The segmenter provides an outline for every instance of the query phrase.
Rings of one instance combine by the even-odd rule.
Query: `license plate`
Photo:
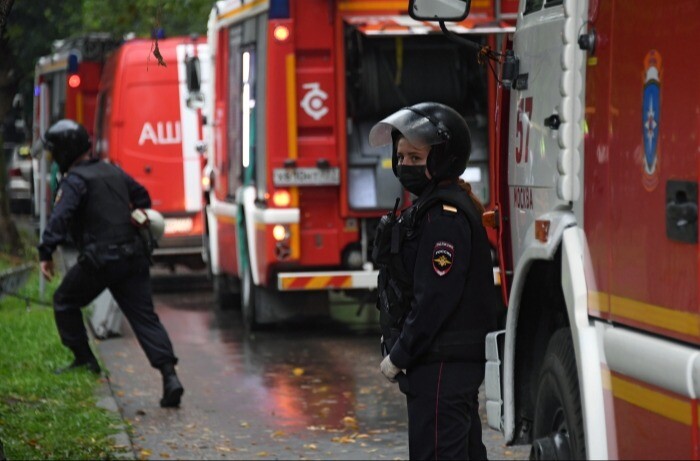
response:
[[[191,231],[193,227],[193,222],[192,218],[165,218],[165,226],[164,233],[166,234],[187,233]]]
[[[277,168],[273,170],[273,181],[275,186],[294,186],[298,185],[309,186],[315,186],[336,185],[340,184],[340,173],[338,167],[324,168],[311,168]]]

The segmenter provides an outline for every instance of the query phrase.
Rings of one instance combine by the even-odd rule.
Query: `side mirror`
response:
[[[201,90],[201,80],[200,78],[201,74],[199,57],[193,56],[191,57],[187,57],[185,61],[186,71],[186,75],[188,94],[186,103],[189,108],[194,109],[200,109],[204,107],[204,95]]]
[[[409,0],[409,15],[414,19],[422,21],[460,21],[464,19],[468,16],[470,9],[470,4],[471,0]]]
[[[201,75],[199,58],[195,56],[191,57],[187,57],[185,63],[186,67],[186,71],[187,87],[189,92],[199,92],[201,89],[201,84],[200,75]]]

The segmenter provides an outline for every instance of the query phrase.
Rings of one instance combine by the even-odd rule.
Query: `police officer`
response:
[[[490,249],[485,230],[481,223],[482,206],[472,193],[469,185],[459,179],[466,166],[472,148],[468,126],[458,112],[443,104],[428,102],[401,109],[375,125],[370,132],[370,144],[376,146],[392,144],[392,169],[405,188],[418,198],[397,217],[395,211],[382,218],[375,236],[373,256],[379,267],[378,302],[384,359],[380,365],[381,372],[392,382],[398,381],[400,390],[407,396],[409,427],[409,454],[411,459],[486,459],[486,449],[481,439],[481,424],[478,412],[478,390],[485,374],[485,335],[496,327],[496,306]]]
[[[54,295],[54,309],[56,325],[63,344],[74,353],[74,362],[56,373],[84,367],[97,374],[101,371],[97,360],[90,348],[80,309],[96,298],[107,287],[130,324],[151,365],[160,370],[163,378],[163,395],[159,405],[163,407],[178,407],[184,390],[175,371],[177,360],[167,333],[154,310],[151,294],[149,267],[149,256],[135,226],[131,222],[132,208],[149,208],[152,202],[146,189],[116,166],[89,157],[91,144],[85,128],[74,121],[65,119],[54,123],[45,134],[44,146],[52,155],[63,175],[55,200],[54,207],[38,247],[43,275],[50,280],[54,272],[52,254],[58,245],[67,241],[69,235],[79,251],[78,262],[68,271]]]

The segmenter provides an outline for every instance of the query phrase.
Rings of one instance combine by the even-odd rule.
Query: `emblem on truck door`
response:
[[[644,149],[643,168],[643,186],[649,191],[654,190],[658,184],[658,159],[659,155],[658,148],[660,116],[661,64],[661,57],[656,50],[650,50],[644,60],[644,74],[642,120],[642,128]]]
[[[303,84],[302,88],[308,90],[305,94],[300,103],[303,110],[312,118],[317,121],[319,120],[327,114],[329,110],[324,101],[328,98],[328,94],[320,88],[320,83],[318,82]]]

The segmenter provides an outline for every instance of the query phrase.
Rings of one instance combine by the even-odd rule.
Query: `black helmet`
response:
[[[430,151],[427,161],[427,169],[433,179],[437,180],[459,177],[465,169],[471,152],[471,140],[468,125],[462,116],[455,110],[441,103],[425,102],[401,109],[376,124],[370,132],[369,139],[370,144],[375,147],[392,143],[393,147],[392,156],[392,168],[396,176],[398,159],[396,154],[398,135],[405,137],[410,143],[417,147],[425,147],[430,146]]]
[[[65,173],[75,160],[89,150],[91,146],[89,136],[86,130],[81,124],[69,119],[63,119],[53,124],[47,131],[44,136],[43,141],[45,149],[51,152],[54,159],[57,163],[61,172]]]

